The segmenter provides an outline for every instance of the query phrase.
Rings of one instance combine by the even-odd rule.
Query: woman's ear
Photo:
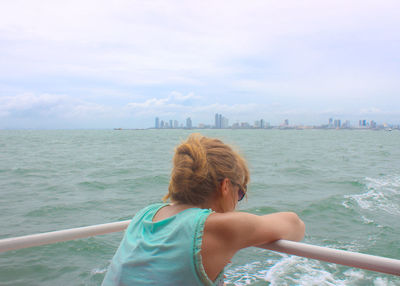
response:
[[[220,189],[220,193],[221,197],[225,198],[229,195],[230,191],[229,188],[230,180],[227,178],[226,178],[221,182]]]
[[[234,211],[236,204],[234,200],[234,198],[232,194],[232,185],[231,181],[227,178],[225,178],[220,184],[218,204],[218,210],[223,213],[225,212]]]

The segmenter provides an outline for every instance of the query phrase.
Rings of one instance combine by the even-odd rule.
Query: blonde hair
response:
[[[167,195],[162,199],[165,201],[169,199],[174,202],[197,205],[204,203],[213,196],[217,194],[220,183],[223,179],[227,178],[236,184],[238,184],[245,188],[249,180],[249,171],[245,160],[229,146],[217,139],[207,137],[195,133],[190,135],[186,141],[176,147],[173,159],[173,165],[170,182]]]

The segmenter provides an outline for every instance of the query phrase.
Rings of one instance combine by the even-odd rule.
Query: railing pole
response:
[[[302,243],[284,240],[280,240],[275,242],[258,246],[261,248],[314,259],[373,271],[400,276],[400,260],[347,251],[334,249]],[[11,238],[0,239],[0,253],[8,251],[60,242],[83,238],[115,232],[123,231],[129,225],[130,220],[110,223],[57,231]]]
[[[400,276],[400,260],[360,253],[341,250],[307,244],[303,243],[284,240],[280,240],[272,243],[258,246],[262,248],[285,253],[319,260],[332,263],[374,271],[389,274]]]
[[[89,226],[63,230],[36,234],[23,236],[12,238],[0,239],[0,253],[2,252],[43,245],[72,240],[90,237],[115,232],[119,232],[125,230],[129,224],[130,220],[123,221]]]

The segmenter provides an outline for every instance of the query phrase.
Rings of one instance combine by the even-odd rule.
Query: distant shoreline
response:
[[[368,131],[366,130],[375,131],[387,131],[400,130],[400,129],[396,127],[392,128],[384,128],[386,127],[378,128],[334,128],[314,127],[273,127],[269,128],[116,128],[112,129],[117,131],[122,130],[347,130]]]

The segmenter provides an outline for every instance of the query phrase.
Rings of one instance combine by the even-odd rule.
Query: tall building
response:
[[[219,119],[219,115],[217,112],[215,115],[215,128],[220,128],[219,125],[220,127]]]
[[[264,119],[261,119],[260,122],[260,128],[265,128],[265,123]]]
[[[215,116],[215,124],[214,126],[216,129],[227,128],[229,127],[229,119],[225,117],[220,114],[216,113]]]
[[[192,127],[192,121],[190,117],[189,116],[186,120],[186,128],[191,129]]]
[[[177,120],[174,120],[174,128],[179,128],[179,124]]]
[[[224,116],[223,118],[222,114],[217,114],[219,113],[215,114],[215,128],[219,129],[224,128],[223,126],[223,122]]]
[[[341,120],[337,119],[335,119],[334,122],[334,127],[337,128],[341,128]]]
[[[173,120],[169,120],[169,128],[173,128]]]
[[[221,128],[228,128],[229,126],[229,122],[228,118],[222,116],[221,123]]]
[[[160,124],[159,119],[157,116],[155,119],[155,128],[158,129],[160,128]]]

